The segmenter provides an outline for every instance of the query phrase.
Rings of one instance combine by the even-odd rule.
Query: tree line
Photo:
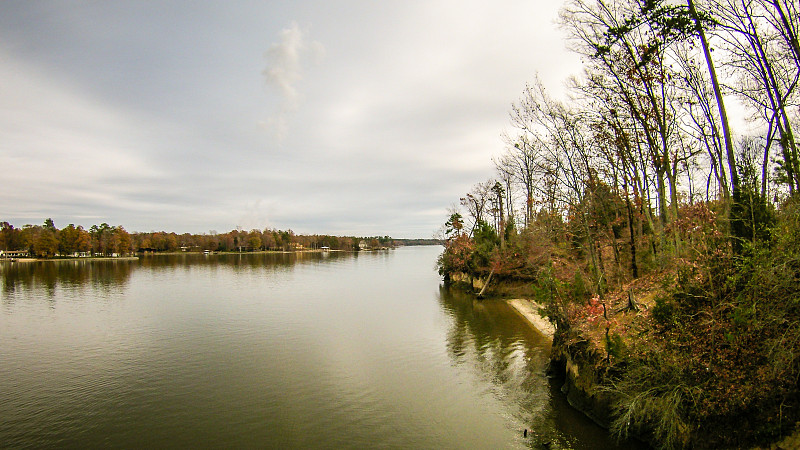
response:
[[[26,225],[18,229],[7,222],[0,222],[0,249],[8,251],[24,251],[32,256],[41,257],[90,255],[108,256],[132,254],[138,252],[210,251],[214,252],[245,251],[291,251],[327,248],[334,250],[354,251],[395,246],[395,240],[388,236],[368,237],[296,234],[291,230],[263,229],[246,231],[238,228],[225,233],[212,232],[200,234],[165,232],[127,232],[123,226],[111,226],[106,223],[91,226],[88,230],[79,225],[70,224],[61,229],[57,228],[52,219],[47,218],[43,225]]]
[[[503,134],[507,149],[495,159],[496,177],[476,184],[451,210],[443,232],[454,254],[496,241],[499,247],[509,233],[546,236],[550,242],[568,242],[585,255],[593,287],[599,292],[611,279],[638,278],[645,269],[662,265],[685,250],[679,227],[693,204],[705,203],[718,215],[734,250],[764,237],[773,209],[800,189],[800,163],[793,128],[799,116],[797,86],[800,77],[799,6],[795,0],[689,0],[684,2],[649,0],[568,0],[559,16],[570,46],[584,60],[583,74],[568,79],[569,100],[553,98],[538,78],[526,86],[520,99],[512,104],[510,114],[511,131]],[[734,97],[745,107],[750,128],[758,131],[747,134],[732,130],[727,110]],[[614,253],[614,267],[603,267],[602,252]],[[452,268],[487,272],[473,258],[472,265]],[[500,269],[504,259],[495,256],[493,262]],[[488,254],[476,256],[488,264]],[[443,269],[451,272],[445,257]]]

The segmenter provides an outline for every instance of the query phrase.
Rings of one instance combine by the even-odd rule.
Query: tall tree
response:
[[[737,94],[754,110],[762,114],[771,129],[774,125],[782,152],[781,164],[790,193],[800,189],[800,162],[792,125],[791,110],[796,104],[797,87],[800,76],[800,63],[796,51],[797,28],[799,19],[796,15],[798,8],[793,2],[757,0],[714,0],[712,5],[718,18],[719,36],[729,57],[727,64],[737,75],[738,81],[734,87]],[[770,146],[769,139],[764,148],[765,158]],[[793,11],[795,16],[787,15],[785,11]],[[766,135],[770,140],[772,134],[768,131]]]

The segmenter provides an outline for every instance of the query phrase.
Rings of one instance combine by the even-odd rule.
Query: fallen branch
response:
[[[491,280],[492,276],[494,272],[494,268],[492,268],[486,281],[483,286],[481,290],[478,294],[478,298],[483,298],[484,291],[485,291]]]

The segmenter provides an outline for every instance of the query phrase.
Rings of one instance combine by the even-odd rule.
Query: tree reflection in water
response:
[[[647,448],[636,443],[616,443],[606,431],[569,406],[559,390],[560,384],[546,376],[550,350],[550,341],[535,331],[502,300],[476,300],[473,294],[441,286],[439,300],[442,308],[452,321],[447,337],[448,352],[455,365],[469,365],[483,388],[506,405],[511,420],[523,424],[520,433],[527,429],[527,437],[532,448],[545,448],[598,449],[630,449]]]
[[[111,293],[125,288],[137,263],[131,260],[89,260],[71,259],[67,260],[5,263],[0,264],[0,278],[2,285],[3,301],[7,304],[13,302],[16,296],[27,292],[40,291],[45,292],[48,299],[53,300],[58,290],[80,291],[88,289],[107,294],[106,297],[111,297]]]
[[[348,258],[357,257],[357,254],[338,252],[325,253],[315,252],[296,252],[290,253],[270,252],[268,253],[216,254],[208,255],[193,253],[165,255],[144,255],[137,260],[123,259],[113,259],[93,260],[71,259],[29,262],[8,262],[0,263],[0,279],[3,305],[11,307],[19,295],[36,291],[42,292],[54,308],[58,290],[66,290],[78,295],[90,289],[102,298],[113,298],[115,293],[124,292],[134,271],[143,269],[152,271],[177,270],[190,271],[199,266],[218,268],[228,268],[238,271],[289,271],[303,264],[330,264]]]

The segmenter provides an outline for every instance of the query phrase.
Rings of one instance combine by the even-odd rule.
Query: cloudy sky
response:
[[[87,226],[103,222],[125,226],[129,231],[222,232],[237,228],[291,228],[299,233],[430,237],[445,219],[447,208],[477,183],[493,175],[491,158],[503,151],[502,132],[509,128],[508,108],[537,73],[551,90],[561,90],[566,77],[580,70],[578,57],[568,52],[555,21],[561,2],[552,0],[290,1],[50,1],[6,0],[0,3],[0,160],[1,175],[0,220],[19,226],[52,217],[59,228],[71,223]]]

